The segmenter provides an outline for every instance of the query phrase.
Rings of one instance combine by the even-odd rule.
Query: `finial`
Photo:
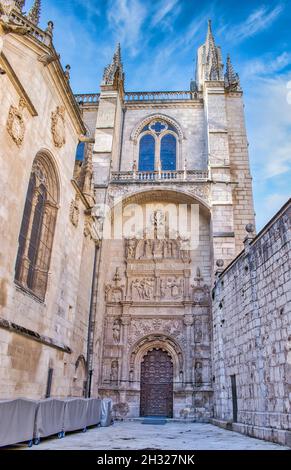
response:
[[[247,232],[247,233],[251,234],[255,232],[255,228],[254,224],[250,223],[246,225],[245,229]]]
[[[38,25],[40,20],[41,6],[41,0],[34,0],[34,2],[27,16],[28,19],[37,26]]]
[[[16,2],[15,2],[17,7],[18,7],[21,12],[22,12],[23,9],[25,4],[25,0],[16,0]]]
[[[118,43],[115,50],[111,64],[105,67],[103,77],[103,85],[113,85],[116,77],[121,81],[125,80],[124,79],[123,66],[121,59],[121,48],[120,43]]]
[[[219,268],[222,268],[224,265],[224,261],[222,259],[218,259],[216,262],[216,266]]]
[[[222,67],[221,61],[220,52],[218,47],[216,47],[215,40],[212,31],[212,24],[211,20],[208,20],[208,29],[206,41],[205,46],[205,55],[206,63],[205,80],[222,80],[223,78],[222,70],[223,66]]]
[[[227,57],[225,78],[225,85],[226,89],[235,91],[236,90],[240,90],[240,82],[239,75],[235,72],[231,61],[230,54],[228,54]]]

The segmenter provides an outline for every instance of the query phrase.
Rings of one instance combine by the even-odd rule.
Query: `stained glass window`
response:
[[[84,160],[85,148],[85,144],[84,142],[80,142],[77,147],[76,154],[76,160],[78,161],[82,161]]]
[[[139,159],[139,171],[154,171],[155,167],[155,140],[153,136],[149,134],[145,134],[140,140]]]
[[[160,155],[161,165],[162,170],[176,170],[176,139],[174,135],[170,134],[167,134],[162,138],[161,143],[161,151]]]

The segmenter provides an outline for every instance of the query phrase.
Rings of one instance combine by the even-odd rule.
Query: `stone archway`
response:
[[[141,363],[140,405],[140,416],[158,416],[173,417],[173,362],[171,356],[164,350],[159,348],[155,348],[148,351]]]

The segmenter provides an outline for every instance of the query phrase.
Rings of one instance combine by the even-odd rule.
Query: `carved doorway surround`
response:
[[[158,416],[173,417],[173,364],[171,356],[164,350],[156,348],[150,351],[145,355],[141,364],[141,388],[140,411],[141,416]]]

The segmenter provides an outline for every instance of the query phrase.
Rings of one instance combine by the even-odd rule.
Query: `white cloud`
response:
[[[271,78],[257,77],[249,82],[246,95],[249,135],[251,143],[251,159],[259,180],[270,180],[288,173],[291,169],[291,141],[290,137],[291,125],[291,107],[288,103],[287,96],[288,91],[287,84],[291,77],[291,72]]]
[[[152,27],[154,27],[162,23],[162,25],[167,27],[171,26],[170,22],[171,23],[175,17],[179,14],[181,10],[181,6],[178,5],[178,0],[161,0],[161,1],[157,3],[156,10],[151,23]]]
[[[220,34],[223,34],[228,42],[238,43],[266,29],[277,19],[284,9],[284,4],[278,4],[277,6],[271,9],[266,6],[262,6],[251,13],[246,19],[246,20],[236,25],[230,26],[231,25],[226,25],[220,30]]]
[[[279,210],[287,201],[290,197],[290,193],[274,193],[270,195],[266,195],[260,202],[261,209],[258,213],[256,218],[257,224],[257,228],[260,230],[263,226],[267,224],[268,222]]]
[[[107,12],[108,25],[114,36],[116,41],[121,43],[125,48],[126,46],[133,57],[137,55],[141,46],[140,44],[143,36],[142,27],[147,15],[147,10],[142,0],[110,0]]]
[[[259,59],[249,60],[244,66],[242,70],[242,78],[249,79],[255,76],[261,76],[265,75],[274,74],[283,70],[291,64],[291,53],[285,51],[273,59],[269,54]]]

